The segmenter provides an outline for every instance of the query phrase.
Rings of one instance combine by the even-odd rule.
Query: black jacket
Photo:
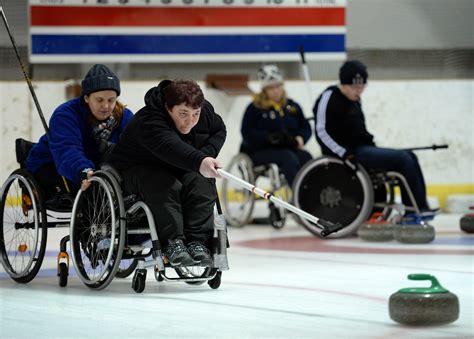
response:
[[[162,89],[172,82],[169,80],[164,80],[156,87],[151,88],[145,95],[145,106],[136,113],[122,134],[111,156],[111,164],[121,171],[137,165],[158,165],[188,171],[198,171],[202,160],[206,157],[216,158],[226,139],[226,128],[220,116],[216,114],[212,106],[208,101],[204,102],[198,122],[187,135],[183,135],[177,130],[162,101]]]
[[[354,149],[359,146],[366,145],[376,146],[373,140],[373,135],[368,132],[366,128],[364,115],[361,106],[360,101],[355,102],[348,99],[340,90],[337,86],[331,86],[322,93],[317,100],[313,109],[315,120],[315,128],[317,141],[321,147],[323,154],[343,157],[348,154],[352,154]]]

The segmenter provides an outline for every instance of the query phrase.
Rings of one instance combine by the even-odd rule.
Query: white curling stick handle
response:
[[[305,59],[305,55],[304,46],[300,46],[300,51],[299,49],[300,54],[302,71],[308,93],[308,100],[311,104],[313,103],[312,99],[311,80],[308,66]]]
[[[249,191],[254,193],[263,198],[271,201],[277,205],[291,211],[296,214],[314,223],[319,228],[323,229],[322,236],[326,236],[343,228],[343,225],[339,224],[334,224],[316,217],[274,196],[270,193],[255,186],[225,171],[221,169],[217,169],[217,172],[224,178],[238,184]]]

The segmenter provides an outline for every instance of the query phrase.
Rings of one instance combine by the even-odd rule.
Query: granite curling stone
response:
[[[394,239],[394,230],[397,225],[389,223],[368,223],[361,225],[358,229],[357,233],[359,238],[366,241],[376,242],[380,242],[389,241]]]
[[[474,214],[465,214],[460,220],[460,226],[461,230],[467,233],[474,233]]]
[[[410,274],[407,279],[414,280],[431,280],[431,287],[420,287],[404,288],[391,295],[389,301],[389,312],[391,319],[401,324],[416,326],[425,326],[445,324],[450,323],[458,319],[459,315],[459,302],[457,296],[441,286],[437,279],[433,276],[428,274]]]
[[[428,224],[403,224],[401,225],[397,225],[394,230],[394,237],[397,241],[402,243],[419,244],[428,243],[432,242],[435,238],[435,232],[434,227]]]

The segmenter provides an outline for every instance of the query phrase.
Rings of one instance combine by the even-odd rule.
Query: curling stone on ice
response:
[[[410,274],[407,279],[414,280],[431,280],[431,287],[416,287],[404,288],[391,295],[389,301],[389,312],[391,319],[401,324],[418,326],[446,324],[455,321],[459,315],[459,302],[457,296],[441,286],[437,279],[433,276],[428,274]]]
[[[467,233],[474,233],[474,214],[472,213],[471,213],[464,215],[460,220],[460,229]],[[470,209],[474,209],[474,206],[471,206]]]
[[[394,232],[394,239],[402,243],[420,244],[432,242],[435,238],[435,231],[434,227],[430,225],[423,221],[422,217],[416,215],[412,215],[402,220],[402,224],[396,226]]]
[[[394,229],[396,225],[388,221],[383,219],[383,213],[376,212],[372,215],[370,219],[366,223],[361,225],[358,229],[357,233],[359,238],[366,241],[378,242],[389,241],[394,239]]]

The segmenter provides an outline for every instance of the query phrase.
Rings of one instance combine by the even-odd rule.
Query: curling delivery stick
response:
[[[36,95],[34,88],[30,79],[27,73],[24,65],[22,61],[14,38],[9,26],[2,2],[0,0],[0,13],[6,29],[18,61],[22,72],[26,81],[39,116],[44,129],[46,134],[48,134],[49,130],[42,110]],[[70,189],[66,180],[64,176],[62,176],[63,183],[67,192],[69,193]]]
[[[320,233],[322,237],[326,237],[332,233],[337,232],[345,226],[339,223],[333,223],[316,217],[286,202],[282,200],[277,198],[272,194],[249,183],[219,168],[218,167],[217,171],[222,177],[239,185],[249,191],[263,198],[272,202],[276,205],[284,208],[296,214],[301,217],[306,219],[315,224],[318,228],[322,229],[321,233]]]
[[[313,104],[312,97],[311,80],[308,66],[306,62],[305,55],[304,46],[300,46],[300,51],[299,49],[301,62],[302,71],[306,85],[306,86],[308,93],[308,97],[310,104]]]

